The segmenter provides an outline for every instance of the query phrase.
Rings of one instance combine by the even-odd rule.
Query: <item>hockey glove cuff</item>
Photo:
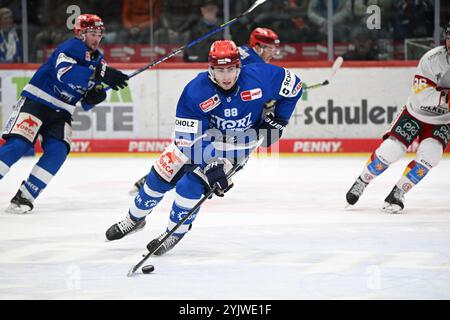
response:
[[[116,69],[109,67],[105,64],[102,63],[96,68],[95,73],[95,79],[104,83],[111,87],[114,90],[123,89],[128,85],[126,81],[130,78],[127,75]]]
[[[218,197],[223,197],[225,193],[233,187],[233,184],[231,180],[227,179],[226,173],[231,165],[231,163],[226,160],[219,159],[209,163],[202,171],[199,167],[192,172],[199,177],[208,191],[215,187],[216,187],[214,192]]]
[[[256,130],[259,138],[264,137],[264,141],[262,142],[261,146],[266,148],[276,142],[281,138],[283,131],[285,127],[288,123],[288,121],[276,118],[273,114],[269,114],[263,121],[263,122]]]

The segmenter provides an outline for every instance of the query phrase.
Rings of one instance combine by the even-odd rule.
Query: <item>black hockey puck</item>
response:
[[[147,265],[143,267],[142,266],[142,271],[144,274],[148,274],[154,271],[155,269],[154,265]]]

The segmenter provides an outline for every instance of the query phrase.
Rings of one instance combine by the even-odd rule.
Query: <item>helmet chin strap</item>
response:
[[[259,49],[256,49],[256,46],[254,49],[256,53],[260,56],[263,54],[263,50],[264,50],[259,44]]]
[[[214,84],[219,85],[214,76],[213,71],[213,69],[210,65],[208,68],[208,76],[209,78]]]
[[[84,32],[81,32],[77,37],[83,42],[87,41],[86,40],[86,36]]]

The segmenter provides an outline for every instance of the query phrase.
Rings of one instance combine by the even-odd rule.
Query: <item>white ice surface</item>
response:
[[[147,242],[162,232],[166,226],[173,193],[169,194],[148,218],[145,230],[118,241],[106,243],[104,233],[108,227],[124,217],[132,198],[127,194],[133,182],[147,172],[154,158],[70,158],[49,186],[35,203],[34,214],[16,215],[3,213],[20,183],[28,174],[36,159],[21,159],[0,184],[0,299],[401,299],[450,299],[450,159],[446,158],[414,189],[407,194],[406,213],[398,215],[382,214],[378,209],[411,158],[397,163],[369,186],[358,204],[350,210],[344,210],[346,192],[361,170],[366,158],[301,158],[252,159],[244,170],[236,176],[235,186],[225,198],[208,200],[198,216],[193,229],[176,248],[165,256],[148,259],[156,268],[155,273],[127,278],[126,273],[133,264],[138,262]]]

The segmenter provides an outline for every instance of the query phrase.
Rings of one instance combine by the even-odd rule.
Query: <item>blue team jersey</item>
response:
[[[237,136],[259,126],[263,121],[262,117],[264,109],[266,103],[272,100],[276,101],[274,112],[275,117],[287,121],[289,120],[302,93],[302,82],[294,73],[287,69],[264,63],[255,63],[242,68],[234,90],[230,92],[224,92],[208,78],[208,72],[201,73],[185,87],[177,105],[175,129],[175,144],[187,155],[198,154],[199,149],[210,148],[211,141],[207,138],[209,129],[218,129],[224,137]]]
[[[91,54],[87,46],[79,39],[73,38],[64,42],[58,46],[49,58],[35,73],[29,83],[25,86],[21,95],[55,109],[61,109],[65,110],[71,114],[74,112],[76,103],[82,98],[86,91],[99,83],[93,80],[93,75],[95,68],[103,61],[103,56],[98,50]],[[94,106],[82,103],[82,106],[86,111]]]
[[[265,63],[265,61],[250,47],[243,45],[245,46],[242,46],[238,47],[240,55],[240,58],[243,66],[254,63]]]

